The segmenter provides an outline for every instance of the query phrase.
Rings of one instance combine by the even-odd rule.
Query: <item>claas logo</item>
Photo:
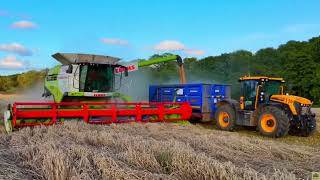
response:
[[[138,70],[138,66],[136,64],[132,64],[127,66],[129,72],[132,71]],[[125,71],[125,68],[121,67],[117,67],[119,68],[115,68],[115,73],[121,73]]]

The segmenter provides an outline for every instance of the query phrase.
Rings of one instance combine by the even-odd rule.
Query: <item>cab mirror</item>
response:
[[[125,77],[129,76],[128,75],[128,69],[129,68],[125,67]]]
[[[68,67],[67,71],[66,69],[66,73],[67,73],[71,74],[73,70],[73,66],[70,64]]]

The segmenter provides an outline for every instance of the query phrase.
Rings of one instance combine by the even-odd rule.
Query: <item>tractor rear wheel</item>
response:
[[[267,106],[262,109],[258,117],[258,128],[261,135],[271,137],[281,137],[287,135],[287,134],[289,130],[289,119],[283,110],[273,106]]]
[[[215,114],[215,119],[217,128],[221,130],[232,131],[235,129],[236,125],[236,112],[232,106],[228,104],[226,104],[219,107],[218,108]]]

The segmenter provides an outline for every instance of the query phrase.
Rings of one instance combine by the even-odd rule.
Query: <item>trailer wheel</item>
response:
[[[284,136],[288,133],[289,129],[289,119],[285,113],[280,109],[276,107],[270,106],[268,106],[263,108],[259,116],[258,121],[258,128],[261,135],[271,137],[280,137]]]
[[[232,131],[235,129],[236,125],[236,113],[233,107],[232,106],[228,104],[225,104],[219,107],[218,108],[215,114],[215,119],[217,128],[221,130]]]

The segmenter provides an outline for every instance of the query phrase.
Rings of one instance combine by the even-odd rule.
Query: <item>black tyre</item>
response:
[[[232,106],[228,104],[226,104],[219,107],[218,108],[215,114],[215,120],[217,128],[222,130],[231,131],[235,130],[236,126],[236,112]]]
[[[261,135],[271,137],[281,137],[287,135],[289,128],[290,124],[289,123],[289,119],[283,110],[273,106],[267,106],[262,109],[258,117],[258,129]]]
[[[296,124],[292,124],[290,127],[289,133],[290,135],[299,136],[307,137],[313,134],[316,130],[317,125],[316,123],[316,119],[313,117],[309,117],[306,123],[302,126],[300,123]]]
[[[309,136],[313,134],[316,130],[316,128],[317,126],[315,117],[313,117],[310,119],[311,120],[307,122],[307,127],[303,134],[303,136]]]

